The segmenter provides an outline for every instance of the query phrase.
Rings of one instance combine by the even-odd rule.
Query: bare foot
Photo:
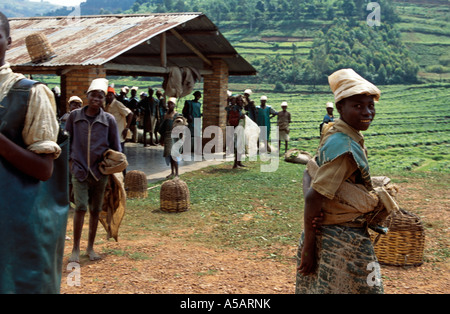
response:
[[[93,261],[102,259],[101,258],[101,256],[96,253],[95,253],[93,249],[91,249],[87,251],[87,255],[88,255],[90,260]]]
[[[79,259],[80,251],[78,250],[73,250],[72,253],[71,257],[68,260],[69,263],[74,262],[79,263]]]

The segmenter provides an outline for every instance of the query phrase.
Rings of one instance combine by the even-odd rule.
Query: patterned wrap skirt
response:
[[[317,266],[316,270],[314,274],[305,276],[297,272],[296,277],[296,294],[380,294],[384,293],[383,284],[381,279],[380,268],[375,254],[374,249],[366,228],[358,228],[339,225],[332,225],[328,226],[322,226],[320,235],[316,235],[316,244]],[[297,266],[300,266],[304,237],[304,232],[301,237],[297,255]]]

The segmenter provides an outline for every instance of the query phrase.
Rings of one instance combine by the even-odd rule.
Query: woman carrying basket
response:
[[[375,103],[380,97],[380,90],[351,69],[342,69],[332,74],[328,80],[335,97],[336,107],[341,116],[333,126],[324,129],[315,160],[319,168],[314,171],[308,166],[304,176],[305,209],[304,214],[304,229],[298,251],[298,269],[296,287],[296,293],[383,293],[383,287],[379,273],[375,282],[370,280],[375,267],[379,267],[372,243],[367,231],[367,214],[361,209],[353,211],[341,207],[335,195],[344,182],[361,186],[369,192],[373,190],[363,137],[360,131],[366,131],[375,117]],[[313,220],[321,215],[323,212],[323,219],[319,234],[316,233]]]

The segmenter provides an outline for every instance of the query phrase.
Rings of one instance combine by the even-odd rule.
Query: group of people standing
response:
[[[251,98],[252,90],[246,89],[243,94],[236,95],[229,91],[228,92],[228,103],[225,109],[227,112],[227,125],[236,127],[236,126],[240,125],[245,128],[245,116],[257,125],[262,133],[259,138],[263,141],[263,146],[266,151],[271,151],[271,147],[268,143],[270,138],[271,124],[271,119],[275,116],[277,116],[277,124],[279,131],[279,139],[278,146],[281,147],[281,142],[283,141],[285,145],[285,151],[287,151],[288,147],[290,129],[289,126],[291,122],[291,114],[287,111],[288,103],[283,101],[281,104],[281,111],[277,111],[271,106],[267,105],[268,97],[264,95],[260,97],[260,105],[255,105],[255,102]],[[242,166],[242,163],[236,160],[236,155],[238,154],[235,149],[235,164],[234,167]]]
[[[139,88],[135,86],[130,89],[129,87],[124,86],[117,95],[111,86],[109,93],[111,93],[109,97],[116,103],[120,103],[128,108],[128,112],[131,116],[130,121],[126,128],[130,130],[128,138],[124,138],[135,143],[139,141],[138,128],[143,129],[143,134],[142,141],[144,146],[155,145],[159,144],[158,132],[159,134],[159,127],[168,109],[163,92],[159,89],[155,92],[153,88],[148,87],[147,92],[141,92],[138,98],[137,94]],[[130,91],[130,96],[127,95]]]

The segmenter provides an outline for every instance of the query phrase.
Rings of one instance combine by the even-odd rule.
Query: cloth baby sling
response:
[[[68,188],[68,176],[69,140],[61,131],[57,140],[62,150],[59,158],[54,161],[54,168],[52,177],[47,182],[42,182],[19,171],[0,156],[0,293],[37,294],[60,293],[60,288],[64,243],[69,205]],[[38,82],[23,79],[15,84],[1,103],[0,110],[0,132],[17,144],[25,148],[22,136],[22,132],[28,105],[28,99],[32,86]]]
[[[384,184],[378,184],[374,187],[370,174],[368,162],[364,151],[361,146],[346,134],[338,132],[333,134],[328,137],[323,146],[318,149],[317,156],[309,160],[307,164],[307,171],[314,180],[317,169],[325,163],[331,161],[344,154],[351,154],[357,165],[361,175],[361,183],[357,184],[343,182],[337,191],[333,200],[326,199],[323,203],[323,208],[325,215],[323,223],[325,225],[339,224],[348,222],[351,217],[364,215],[370,227],[377,232],[385,233],[387,231],[379,228],[378,224],[382,222],[393,211],[400,210],[395,200],[385,188]]]

